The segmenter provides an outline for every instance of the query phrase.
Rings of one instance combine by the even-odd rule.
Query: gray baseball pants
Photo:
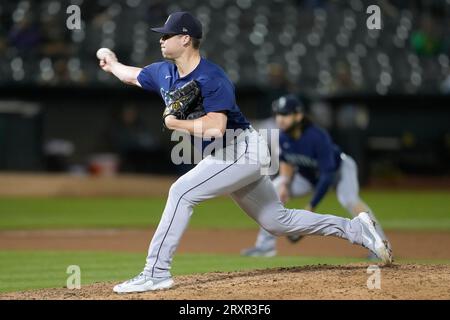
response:
[[[358,220],[343,218],[331,215],[313,213],[309,211],[285,208],[278,196],[272,182],[268,176],[261,173],[262,166],[269,162],[270,157],[266,140],[253,129],[247,129],[237,137],[236,141],[230,145],[213,155],[209,155],[199,162],[197,166],[181,177],[171,186],[163,214],[149,247],[144,273],[152,277],[170,277],[170,268],[175,251],[192,215],[194,206],[203,201],[222,195],[230,195],[237,205],[263,228],[274,235],[289,235],[293,234],[310,235],[336,236],[347,240],[352,243],[362,244],[362,228]]]

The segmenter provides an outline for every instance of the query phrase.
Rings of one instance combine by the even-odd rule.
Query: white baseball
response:
[[[115,56],[114,52],[107,48],[101,48],[97,50],[96,55],[98,59],[103,60],[107,55],[112,54],[114,56]]]

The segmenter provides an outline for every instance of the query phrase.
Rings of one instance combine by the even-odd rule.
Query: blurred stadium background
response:
[[[162,105],[156,95],[127,87],[100,69],[94,54],[99,47],[108,47],[114,50],[122,62],[141,67],[161,59],[157,35],[151,33],[148,27],[162,24],[169,13],[178,10],[191,10],[202,21],[205,31],[202,54],[222,66],[236,84],[238,103],[255,125],[261,127],[270,115],[270,102],[284,92],[295,92],[307,100],[310,111],[317,121],[331,131],[335,140],[360,163],[361,179],[365,182],[371,177],[410,175],[432,175],[440,177],[449,174],[450,148],[450,66],[450,2],[445,0],[403,1],[329,1],[321,0],[287,1],[217,0],[151,1],[132,0],[122,1],[103,0],[91,1],[1,1],[0,10],[0,171],[48,171],[81,174],[96,173],[98,163],[114,164],[119,160],[118,171],[143,173],[180,173],[185,169],[169,165],[169,133],[163,132],[160,120]],[[382,30],[368,30],[366,7],[374,2],[382,9]],[[72,4],[81,6],[81,30],[66,29],[67,7]]]
[[[142,67],[161,59],[158,38],[148,28],[163,24],[171,11],[190,10],[203,22],[205,36],[201,46],[202,54],[223,67],[236,85],[238,104],[256,128],[271,127],[271,102],[281,94],[294,93],[304,99],[313,118],[330,132],[336,142],[358,162],[364,197],[388,231],[399,259],[427,259],[449,264],[450,185],[450,0],[349,0],[185,0],[181,1],[107,0],[19,1],[1,0],[0,10],[0,292],[64,285],[66,275],[61,271],[69,264],[81,264],[86,282],[126,279],[141,268],[151,234],[148,230],[115,232],[121,228],[155,228],[158,222],[170,183],[190,167],[172,165],[170,132],[162,130],[161,115],[164,106],[157,95],[126,86],[99,68],[95,53],[99,47],[110,47],[123,63]],[[344,263],[363,260],[367,253],[330,240],[309,240],[297,247],[281,242],[280,254],[294,256],[264,261],[237,257],[239,250],[253,242],[257,226],[229,200],[215,199],[197,207],[181,256],[174,266],[175,275],[195,272],[322,263]],[[381,8],[382,30],[368,30],[366,8],[374,3]],[[70,4],[81,7],[81,30],[69,30],[66,26]],[[346,215],[331,192],[320,206],[320,211]],[[109,250],[115,253],[46,251],[38,250]],[[295,199],[290,205],[302,208],[306,199]],[[108,230],[68,231],[79,228]],[[192,252],[209,254],[191,257]]]

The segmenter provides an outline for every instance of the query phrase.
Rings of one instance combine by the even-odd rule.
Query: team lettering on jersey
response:
[[[318,168],[318,164],[317,160],[314,159],[301,154],[289,153],[285,153],[283,154],[287,162],[295,165],[300,166],[307,167],[315,169]]]
[[[161,96],[163,99],[166,106],[167,106],[173,102],[171,98],[169,92],[171,91],[166,91],[165,89],[161,87],[160,90]]]

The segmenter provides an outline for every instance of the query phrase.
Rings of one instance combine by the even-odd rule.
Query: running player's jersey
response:
[[[143,89],[156,92],[162,97],[166,105],[169,103],[167,93],[182,86],[192,80],[196,80],[199,85],[203,99],[203,107],[206,112],[224,112],[227,116],[227,129],[245,129],[250,127],[248,120],[244,117],[236,103],[234,86],[225,73],[222,68],[202,57],[199,65],[190,73],[187,76],[180,78],[175,64],[167,61],[157,62],[149,65],[142,70],[137,78]]]
[[[295,139],[284,132],[280,131],[280,160],[288,163],[294,166],[298,172],[315,186],[315,193],[310,204],[314,207],[318,204],[334,181],[341,162],[341,149],[332,142],[331,138],[327,132],[318,126],[311,124],[304,130],[299,139]]]

